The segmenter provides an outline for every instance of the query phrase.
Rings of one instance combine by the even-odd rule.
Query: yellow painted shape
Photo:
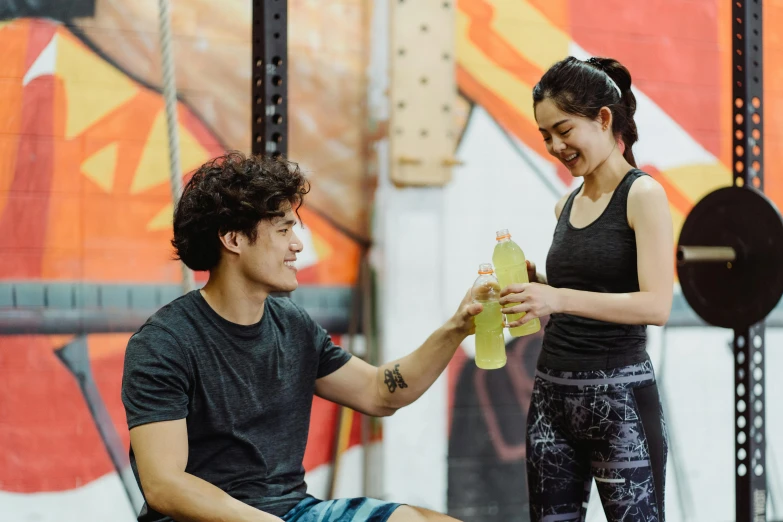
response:
[[[170,170],[167,126],[165,113],[162,109],[154,122],[133,180],[131,187],[131,193],[138,193],[163,183],[170,183]],[[207,151],[185,127],[179,124],[180,161],[183,174],[199,166],[209,159],[209,155]]]
[[[173,204],[169,203],[147,224],[146,229],[148,231],[154,231],[170,229],[173,225]]]
[[[685,216],[681,213],[672,205],[670,205],[670,209],[672,218],[673,226],[673,244],[676,246],[679,240],[679,236],[683,225],[685,220]],[[675,281],[679,280],[678,279],[676,268],[674,274]],[[673,258],[671,262],[674,262]]]
[[[531,100],[533,87],[520,81],[507,71],[491,60],[472,43],[469,37],[470,17],[461,11],[457,9],[457,30],[456,39],[457,55],[461,66],[477,81],[488,87],[501,99],[530,121],[535,121]]]
[[[130,100],[138,91],[136,85],[122,73],[66,34],[62,32],[57,35],[57,53],[55,73],[64,83],[66,98],[66,120],[65,137],[69,139],[76,137],[93,124]]]
[[[95,153],[84,161],[81,166],[81,170],[83,174],[94,182],[106,192],[110,192],[112,188],[117,162],[118,146],[116,142],[108,145]]]
[[[715,163],[709,164],[693,164],[665,170],[662,174],[666,176],[681,192],[685,196],[695,204],[709,193],[719,188],[731,185],[732,181],[732,175],[728,168],[720,162],[716,161]]]
[[[685,220],[686,216],[679,211],[674,205],[670,205],[670,210],[672,218],[674,237],[675,246],[679,238],[680,233]]]
[[[524,0],[492,0],[491,3],[495,9],[491,28],[531,62],[543,70],[547,70],[551,65],[567,56],[569,52],[571,39],[569,35],[565,33],[551,23],[548,18],[537,9]]]

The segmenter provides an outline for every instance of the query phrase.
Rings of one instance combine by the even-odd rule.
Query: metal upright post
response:
[[[764,321],[751,327],[735,330],[734,344],[735,368],[735,426],[736,518],[737,522],[766,522],[766,491],[764,373]],[[762,0],[738,0],[732,2],[733,112],[734,119],[733,156],[734,185],[763,192],[763,117]]]
[[[273,156],[287,155],[288,141],[287,39],[287,0],[253,0],[252,53],[252,140],[251,149],[253,154],[269,154]]]

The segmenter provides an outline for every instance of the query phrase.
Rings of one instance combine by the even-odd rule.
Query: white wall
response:
[[[389,181],[388,142],[377,143],[379,186],[376,194],[373,233],[375,244],[371,258],[379,280],[380,351],[382,361],[390,361],[408,354],[420,345],[445,320],[440,308],[444,298],[441,274],[445,260],[442,239],[447,227],[443,219],[443,190],[438,188],[395,188]],[[428,391],[420,400],[383,421],[383,441],[380,458],[373,467],[382,477],[380,490],[374,493],[386,499],[420,506],[439,511],[446,511],[447,390],[445,374]],[[378,122],[388,118],[388,102],[386,95],[388,84],[388,0],[374,1],[372,26],[373,42],[369,75],[369,107],[371,118]]]

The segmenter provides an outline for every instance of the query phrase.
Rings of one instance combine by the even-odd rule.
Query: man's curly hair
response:
[[[281,208],[288,201],[296,212],[311,187],[297,164],[281,158],[274,158],[261,155],[246,156],[239,152],[232,151],[205,164],[196,171],[186,185],[175,210],[173,222],[174,237],[172,241],[177,258],[191,269],[197,271],[211,270],[219,263],[221,252],[220,235],[229,232],[241,232],[253,243],[257,238],[257,226],[260,221],[285,216]]]

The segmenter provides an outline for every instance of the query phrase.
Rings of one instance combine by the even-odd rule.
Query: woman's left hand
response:
[[[504,307],[501,311],[505,314],[511,314],[526,313],[523,317],[508,324],[509,328],[517,327],[537,318],[560,312],[562,299],[559,289],[543,284],[535,283],[511,284],[501,292],[500,304]]]

